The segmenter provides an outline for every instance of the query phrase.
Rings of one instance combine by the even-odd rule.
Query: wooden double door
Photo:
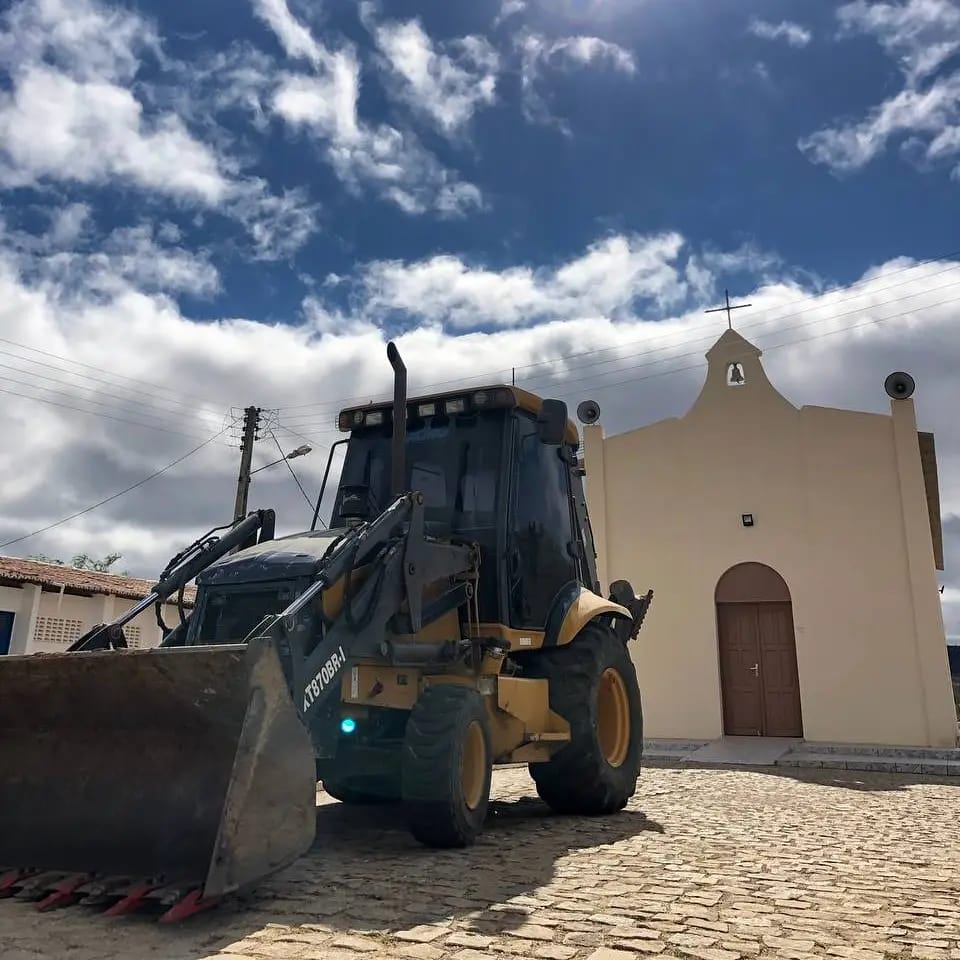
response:
[[[726,735],[785,737],[802,737],[802,719],[792,607],[791,602],[717,603],[724,728]]]

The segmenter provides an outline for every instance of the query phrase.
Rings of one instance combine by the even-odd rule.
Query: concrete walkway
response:
[[[803,741],[798,738],[736,737],[730,736],[707,744],[691,752],[687,757],[695,762],[755,766],[773,765]]]
[[[652,765],[675,764],[695,766],[805,767],[960,777],[960,748],[940,748],[888,746],[871,744],[814,743],[798,739],[751,737],[723,737],[715,741],[646,740],[644,754],[646,763]]]

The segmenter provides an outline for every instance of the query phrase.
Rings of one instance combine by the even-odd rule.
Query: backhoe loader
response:
[[[170,561],[149,596],[110,624],[98,624],[61,653],[0,657],[0,896],[17,896],[45,909],[75,903],[102,906],[111,916],[151,907],[167,922],[183,919],[234,892],[247,890],[305,854],[316,841],[316,783],[343,803],[400,803],[414,838],[430,847],[464,847],[474,842],[483,828],[495,764],[527,762],[538,794],[556,812],[581,815],[613,814],[633,796],[640,771],[643,733],[640,692],[628,644],[637,635],[652,599],[621,579],[602,594],[578,457],[579,437],[564,405],[503,384],[407,399],[405,366],[392,342],[386,351],[394,372],[393,401],[344,409],[337,420],[347,448],[328,528],[317,529],[322,489],[310,531],[277,538],[273,510],[257,510],[232,525],[214,529]],[[159,648],[131,649],[123,626],[153,605],[164,633]],[[180,622],[163,624],[160,604],[177,596]],[[184,589],[197,582],[194,608],[184,609]]]

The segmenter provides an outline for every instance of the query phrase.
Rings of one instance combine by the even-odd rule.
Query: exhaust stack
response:
[[[405,454],[407,373],[406,368],[394,343],[390,342],[387,347],[387,355],[394,372],[393,430],[392,445],[392,493],[395,498],[403,494],[406,487]]]

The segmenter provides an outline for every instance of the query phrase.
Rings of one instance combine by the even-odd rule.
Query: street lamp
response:
[[[250,471],[250,476],[262,470],[284,461],[288,461],[295,458],[309,454],[312,450],[311,446],[305,444],[298,447],[283,457],[262,466],[254,470]]]

